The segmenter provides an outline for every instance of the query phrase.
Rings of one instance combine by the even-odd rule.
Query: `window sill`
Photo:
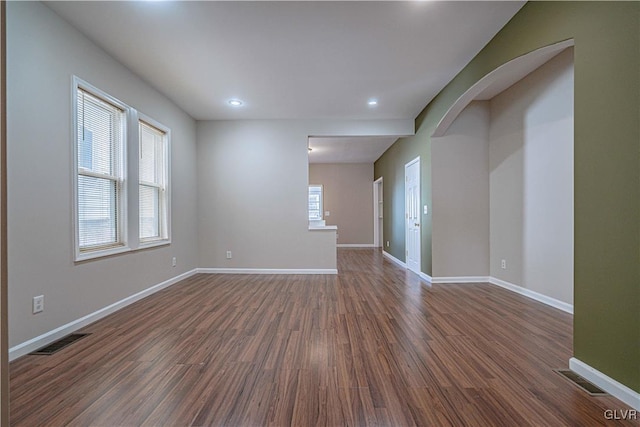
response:
[[[330,225],[326,226],[309,226],[309,231],[314,231],[333,230],[337,230],[337,226],[335,225]]]
[[[162,240],[152,241],[138,244],[140,245],[136,248],[132,248],[128,246],[123,246],[102,250],[90,251],[82,253],[76,254],[75,262],[82,262],[131,252],[163,246],[167,246],[171,244],[171,241],[167,239]]]
[[[162,246],[168,245],[171,243],[170,239],[163,239],[159,240],[155,240],[142,242],[141,241],[137,249],[145,249]]]
[[[76,253],[75,261],[80,262],[100,258],[106,257],[131,251],[132,249],[128,246],[120,246],[114,248]]]

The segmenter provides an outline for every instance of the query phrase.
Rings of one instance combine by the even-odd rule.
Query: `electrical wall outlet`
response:
[[[386,241],[386,247],[389,247],[390,246],[390,242],[388,241]]]
[[[172,267],[176,267],[177,263],[177,259],[178,258],[174,257],[172,259]]]
[[[506,260],[504,259],[502,259],[501,262],[501,268],[506,270],[507,268],[506,264]]]
[[[41,295],[39,296],[33,297],[32,306],[32,310],[33,314],[43,312],[44,308],[44,297],[45,296]]]
[[[232,259],[232,253],[231,251],[227,251],[226,254],[226,258],[228,259]]]

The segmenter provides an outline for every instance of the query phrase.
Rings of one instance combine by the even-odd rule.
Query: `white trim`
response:
[[[388,258],[389,260],[406,269],[407,268],[406,264],[393,256],[387,252],[383,250],[382,252],[383,256]]]
[[[377,247],[373,244],[338,244],[336,245],[339,249],[340,247],[345,248],[373,248]]]
[[[49,344],[81,328],[105,317],[139,300],[157,292],[197,273],[197,268],[160,283],[96,311],[27,341],[17,345],[9,349],[9,360],[11,361]]]
[[[433,278],[425,273],[421,272],[419,272],[418,275],[424,280],[431,284],[432,282],[433,284]]]
[[[507,289],[525,296],[571,314],[573,314],[573,305],[564,302],[542,294],[493,277],[489,277],[489,283]]]
[[[382,256],[386,257],[392,262],[412,273],[417,275],[423,280],[430,284],[432,280],[429,275],[420,271],[415,271],[407,269],[407,264],[401,261],[397,258],[392,255],[388,252],[382,250]]]
[[[610,394],[636,410],[640,411],[640,394],[606,375],[576,358],[572,357],[569,361],[569,365],[570,369]]]
[[[564,302],[534,291],[513,284],[494,277],[480,276],[461,276],[457,277],[434,277],[432,283],[436,284],[473,283],[489,283],[503,288],[522,295],[568,313],[573,314],[573,305]]]
[[[73,251],[75,255],[74,262],[80,262],[117,254],[166,245],[171,243],[171,143],[172,134],[170,129],[152,118],[119,100],[76,76],[72,76],[72,111],[72,163],[73,167],[72,186],[72,209],[74,221]],[[83,90],[95,97],[122,110],[124,115],[123,122],[123,138],[120,156],[120,173],[112,177],[82,169],[78,164],[78,130],[77,100],[78,90]],[[78,211],[78,176],[88,176],[113,180],[120,184],[121,193],[118,202],[118,221],[119,237],[117,243],[110,246],[81,250],[80,245]],[[161,210],[162,238],[142,240],[139,234],[139,185],[150,185],[139,181],[139,165],[140,121],[165,133],[164,154],[164,183],[161,200],[163,206]]]
[[[432,283],[444,284],[467,283],[490,283],[490,277],[486,276],[461,276],[459,277],[434,277]]]
[[[420,156],[417,156],[417,157],[405,164],[405,169],[410,166],[420,161]]]
[[[420,271],[421,272],[416,272],[412,270],[408,269],[406,263],[403,262],[393,256],[387,252],[383,250],[382,252],[383,256],[387,258],[392,262],[403,268],[408,271],[417,275],[422,279],[431,284],[432,282],[432,277]]]
[[[139,185],[144,183],[139,180],[139,162],[140,156],[139,149],[141,141],[139,127],[142,122],[164,133],[164,180],[164,186],[159,186],[155,183],[150,184],[164,191],[164,195],[163,206],[160,210],[165,212],[160,212],[161,216],[161,232],[164,236],[154,239],[145,240],[140,238],[140,232],[137,227],[134,241],[138,241],[138,248],[148,248],[172,243],[171,216],[171,189],[172,185],[171,176],[171,144],[172,134],[171,129],[154,119],[136,110],[135,125],[135,130],[138,144],[132,144],[134,151],[135,157],[129,157],[137,159],[136,170],[138,177],[138,181],[131,184],[139,193]],[[135,216],[138,220],[138,226],[140,213],[139,204],[136,207]],[[139,196],[135,198],[139,202]]]
[[[128,186],[129,179],[128,170],[128,158],[127,153],[132,110],[127,104],[88,83],[77,76],[73,75],[71,87],[72,98],[71,107],[71,129],[72,181],[72,212],[74,220],[73,246],[74,261],[78,262],[112,255],[125,252],[131,251],[129,236],[128,207],[128,201],[130,196]],[[78,165],[78,117],[77,110],[78,106],[77,99],[79,90],[86,92],[105,103],[122,110],[123,115],[122,132],[122,138],[118,163],[119,172],[117,176],[120,190],[117,203],[117,223],[118,239],[111,245],[93,250],[89,249],[82,252],[80,245],[78,210],[78,176],[81,175]],[[113,249],[114,245],[118,247]]]
[[[337,269],[269,269],[247,268],[197,268],[196,273],[209,274],[263,274],[267,275],[278,274],[338,274]]]

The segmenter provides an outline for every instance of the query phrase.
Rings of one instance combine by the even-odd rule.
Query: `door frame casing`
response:
[[[6,1],[1,1],[0,6],[0,136],[0,426],[9,425],[9,367],[8,356],[9,352],[8,329],[8,258],[7,235],[7,173],[6,144],[7,140],[6,67]]]

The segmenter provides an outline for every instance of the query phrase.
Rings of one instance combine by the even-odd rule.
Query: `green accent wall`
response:
[[[422,205],[427,204],[430,210],[431,204],[431,157],[430,146],[425,132],[417,132],[415,136],[402,138],[392,145],[374,165],[375,180],[383,175],[383,249],[400,261],[405,261],[405,223],[404,219],[405,211],[405,189],[404,185],[405,173],[405,165],[414,159],[420,156],[421,199]],[[431,275],[431,213],[422,216],[421,227],[421,271]],[[388,240],[389,246],[385,246]]]
[[[401,139],[375,163],[375,178],[384,177],[385,212],[384,235],[393,245],[385,249],[398,259],[404,260],[403,193],[404,164],[419,154],[425,160],[422,169],[423,204],[431,204],[430,136],[441,118],[458,97],[489,72],[512,59],[542,47],[574,38],[575,95],[574,126],[575,195],[574,328],[574,357],[640,393],[640,2],[528,2],[494,38],[435,98],[416,119],[416,136]],[[429,214],[428,226],[423,229],[422,254],[422,270],[431,276],[431,223]]]

